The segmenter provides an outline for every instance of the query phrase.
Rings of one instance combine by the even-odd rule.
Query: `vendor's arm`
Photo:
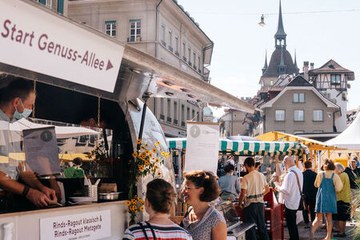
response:
[[[10,178],[4,173],[0,171],[0,186],[3,190],[19,195],[24,195],[24,197],[28,198],[32,203],[38,207],[45,207],[49,205],[50,199],[43,193],[35,189],[26,187],[26,186]],[[28,188],[28,190],[27,191],[24,189]]]
[[[37,190],[46,195],[48,199],[54,202],[57,202],[57,199],[55,190],[52,189],[47,187],[41,183],[33,172],[28,170],[29,171],[22,171],[21,170],[20,175],[24,182],[30,186],[35,190]]]

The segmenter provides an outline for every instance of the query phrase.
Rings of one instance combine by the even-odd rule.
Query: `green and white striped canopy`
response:
[[[271,156],[276,155],[302,155],[304,151],[304,146],[299,143],[295,142],[276,142],[270,141],[272,142],[264,141],[237,141],[225,139],[219,139],[219,148],[221,152],[232,152],[237,155],[264,155],[262,156],[269,155]],[[186,138],[167,138],[167,142],[170,149],[186,149]]]

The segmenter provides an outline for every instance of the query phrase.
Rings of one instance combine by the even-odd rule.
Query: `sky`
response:
[[[199,23],[200,27],[214,43],[214,49],[210,69],[211,84],[224,90],[237,97],[253,97],[260,88],[259,81],[265,61],[265,51],[267,54],[269,63],[271,55],[275,48],[274,35],[277,29],[279,4],[278,0],[225,0],[221,1],[209,0],[178,0],[178,4],[182,5],[194,20]],[[320,67],[332,58],[343,67],[355,72],[355,80],[350,82],[351,87],[348,91],[348,110],[360,107],[360,0],[300,0],[296,1],[282,0],[282,6],[284,29],[287,35],[287,49],[293,57],[295,52],[298,66],[301,73],[304,61],[314,62],[316,68]],[[258,24],[263,13],[265,18],[265,25],[262,27]]]

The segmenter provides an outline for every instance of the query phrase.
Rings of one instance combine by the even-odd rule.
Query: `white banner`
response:
[[[69,81],[110,92],[113,92],[117,78],[124,50],[124,47],[73,24],[70,21],[50,13],[23,1],[17,0],[0,0],[0,62]]]
[[[216,123],[207,123],[191,122],[187,122],[187,140],[186,147],[185,168],[185,172],[193,170],[205,170],[212,171],[216,176],[217,170],[219,151],[219,125]]]
[[[110,210],[103,210],[105,211],[90,212],[88,213],[72,215],[57,217],[40,219],[40,239],[43,240],[79,240],[77,239],[86,240],[92,240],[105,238],[111,236],[111,215]]]

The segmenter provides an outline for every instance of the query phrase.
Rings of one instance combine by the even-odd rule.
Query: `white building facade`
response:
[[[209,81],[209,71],[206,66],[210,65],[213,48],[213,43],[194,20],[175,0],[96,0],[91,1],[81,0],[70,1],[68,5],[68,16],[73,19],[79,22],[90,26],[117,39],[122,42],[126,42],[133,47],[169,64],[175,68],[179,69],[194,77],[201,79],[207,82]],[[183,100],[177,99],[174,95],[165,93],[167,98],[153,98],[148,101],[148,105],[162,125],[166,135],[170,137],[186,136],[186,120],[202,121],[202,110],[196,101]],[[186,89],[182,90],[186,95]]]

